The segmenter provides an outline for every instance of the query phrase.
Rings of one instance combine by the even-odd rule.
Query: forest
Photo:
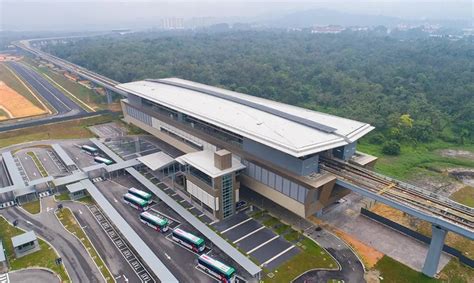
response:
[[[178,77],[296,105],[370,123],[377,128],[369,137],[371,143],[384,145],[384,153],[389,154],[398,154],[401,143],[424,143],[439,139],[452,143],[464,144],[474,142],[474,46],[470,38],[461,39],[420,37],[405,40],[371,32],[345,32],[338,34],[312,34],[308,32],[291,32],[279,30],[259,31],[193,32],[169,33],[156,32],[136,33],[121,36],[94,37],[43,47],[46,51],[121,82],[126,82],[148,78]]]

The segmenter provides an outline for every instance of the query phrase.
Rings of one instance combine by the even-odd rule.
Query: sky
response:
[[[89,1],[83,0],[33,0],[28,1],[18,0],[0,0],[0,30],[86,30],[116,28],[150,28],[158,25],[161,18],[178,17],[188,19],[194,17],[212,17],[228,21],[237,21],[248,22],[266,18],[276,18],[292,12],[321,8],[356,14],[380,15],[410,19],[472,19],[474,11],[472,1],[446,0],[442,1],[436,0],[431,1],[419,0],[381,0],[375,1],[354,0],[310,1],[288,1],[262,0],[258,1],[244,0],[239,1],[231,0],[208,1],[204,0],[147,1],[139,0],[118,1],[104,0]]]

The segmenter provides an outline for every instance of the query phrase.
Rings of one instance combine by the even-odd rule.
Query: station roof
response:
[[[147,155],[137,158],[138,160],[146,166],[153,171],[157,170],[166,166],[174,162],[175,161],[172,157],[165,153],[161,151],[159,152]]]
[[[84,185],[80,182],[79,182],[67,185],[66,186],[66,187],[69,193],[72,193],[79,192],[86,189]]]
[[[56,186],[59,186],[68,184],[76,182],[88,178],[87,174],[83,172],[76,172],[74,174],[58,178],[53,180],[53,184]]]
[[[134,166],[140,164],[140,161],[135,158],[120,162],[119,162],[109,165],[105,168],[107,172],[113,172],[122,169]]]
[[[48,176],[32,180],[29,182],[28,183],[29,186],[32,186],[41,184],[54,180],[54,177],[50,175]]]
[[[353,120],[310,110],[253,96],[176,78],[139,81],[116,85],[118,88],[132,94],[136,95],[199,119],[291,155],[299,157],[346,145],[353,142],[374,129],[371,125]]]
[[[53,150],[57,153],[60,159],[64,162],[66,166],[73,166],[77,165],[75,163],[70,157],[59,144],[52,144],[52,146]]]
[[[232,167],[222,170],[216,167],[214,163],[214,151],[204,150],[203,151],[195,152],[186,154],[175,159],[180,163],[190,165],[198,169],[210,177],[215,178],[226,174],[232,172],[246,168],[238,159],[233,156],[232,159]]]
[[[97,163],[99,164],[95,164],[87,167],[82,168],[82,171],[85,172],[89,172],[97,170],[103,168],[105,168],[107,165],[103,163]]]
[[[13,247],[17,247],[33,241],[37,240],[37,238],[34,231],[29,231],[27,232],[11,238],[11,239],[13,246]]]
[[[18,186],[21,187],[25,186],[25,182],[22,177],[14,160],[13,156],[10,151],[8,151],[2,153],[2,158],[4,162],[9,175],[14,186]]]
[[[2,242],[0,239],[0,262],[5,262],[6,260],[6,258]]]

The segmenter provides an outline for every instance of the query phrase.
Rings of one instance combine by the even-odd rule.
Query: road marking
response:
[[[284,254],[295,247],[296,246],[292,245],[290,247],[276,255],[260,265],[260,267],[262,267],[266,265],[277,258]]]
[[[81,210],[80,209],[78,210],[81,215],[83,214]]]
[[[25,222],[28,224],[33,226],[33,225],[30,221],[26,220]]]
[[[129,279],[124,275],[123,275],[125,282],[129,282]]]
[[[178,202],[182,203],[187,200],[184,199]]]
[[[267,244],[276,239],[280,236],[277,235],[276,236],[268,240],[254,248],[247,252],[247,254],[250,254]]]
[[[201,217],[206,214],[204,213],[201,214],[196,217]]]
[[[261,227],[253,231],[234,241],[235,244],[248,237],[252,235],[265,228],[265,226],[261,226]]]
[[[118,200],[114,198],[114,202],[116,202],[117,204]]]
[[[168,259],[169,260],[171,260],[171,258],[166,252],[164,253],[165,255]]]
[[[218,222],[220,220],[217,220],[213,221],[210,223],[208,224],[211,225],[212,225]]]
[[[87,107],[87,108],[93,112],[97,112],[94,109],[77,97],[62,86],[59,84],[46,74],[43,75],[48,78],[51,81],[58,86],[63,90],[73,97],[76,101],[78,101],[83,105]]]
[[[245,223],[250,221],[254,219],[251,218],[248,218],[244,220],[243,221],[228,228],[220,232],[222,234],[223,234],[243,224],[245,224]]]

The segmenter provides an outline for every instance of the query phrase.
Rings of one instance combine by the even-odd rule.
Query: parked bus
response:
[[[173,230],[172,235],[172,239],[177,242],[192,250],[196,252],[203,252],[205,248],[205,240],[192,234],[182,230],[178,228],[177,228]]]
[[[160,217],[156,215],[152,214],[148,212],[142,212],[140,215],[140,221],[158,231],[165,232],[168,230],[169,221],[165,218]]]
[[[138,189],[132,187],[128,189],[128,193],[129,193],[140,198],[145,200],[150,204],[152,201],[152,194],[148,193]]]
[[[96,156],[100,153],[99,152],[97,148],[86,145],[82,145],[81,148],[81,149],[85,151],[89,154],[95,156]]]
[[[113,162],[110,160],[109,159],[98,156],[95,156],[94,159],[94,161],[98,163],[102,163],[107,165],[111,165]]]
[[[148,210],[148,202],[142,199],[128,193],[127,193],[123,195],[123,201],[133,207],[139,210],[145,211]]]
[[[212,258],[205,254],[199,256],[198,261],[199,266],[205,270],[205,271],[214,276],[222,282],[229,283],[234,283],[236,279],[235,269],[224,264]]]

